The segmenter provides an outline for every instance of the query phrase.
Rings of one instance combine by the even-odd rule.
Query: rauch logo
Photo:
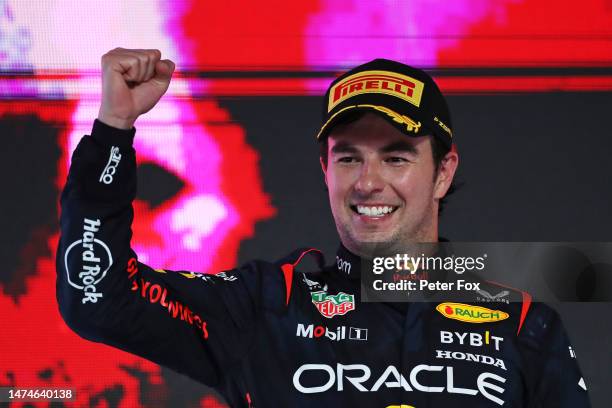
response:
[[[470,323],[483,323],[494,322],[504,320],[509,317],[508,313],[498,310],[493,310],[483,307],[459,303],[446,302],[439,304],[436,308],[436,310],[441,313],[444,317]]]

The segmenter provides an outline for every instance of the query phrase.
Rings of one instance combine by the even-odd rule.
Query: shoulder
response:
[[[260,290],[263,295],[264,305],[267,305],[266,309],[283,309],[288,305],[296,285],[317,285],[315,273],[309,273],[299,272],[298,269],[302,270],[311,266],[315,262],[315,270],[321,271],[324,261],[324,257],[322,251],[312,247],[302,247],[294,250],[274,262],[256,260],[249,262],[236,271],[242,275],[248,275],[255,276]]]
[[[308,258],[312,258],[321,269],[325,261],[322,251],[316,248],[312,247],[301,247],[294,250],[288,254],[277,260],[274,263],[279,266],[287,268],[290,267],[294,268],[294,269]]]
[[[490,321],[504,321],[503,327],[510,328],[517,336],[524,330],[524,326],[528,316],[533,313],[533,301],[531,295],[524,291],[496,282],[485,280],[478,276],[470,274],[465,274],[460,279],[470,283],[462,290],[458,289],[455,293],[458,301],[466,303],[467,309],[476,308],[470,313],[480,315],[479,312],[484,316],[490,316]]]
[[[471,301],[479,306],[491,309],[498,309],[508,314],[508,319],[515,330],[517,337],[534,345],[542,343],[552,333],[562,329],[561,319],[557,311],[548,304],[534,300],[528,292],[496,282],[478,279],[479,288],[470,293]]]

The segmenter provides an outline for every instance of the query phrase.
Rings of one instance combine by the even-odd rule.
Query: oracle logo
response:
[[[489,372],[482,372],[475,379],[475,388],[455,387],[455,377],[462,377],[454,372],[454,367],[446,366],[419,364],[409,370],[406,378],[394,365],[389,365],[379,376],[372,378],[372,370],[366,364],[345,364],[337,363],[335,367],[325,364],[304,364],[297,369],[293,376],[293,384],[296,390],[305,394],[314,394],[326,392],[332,390],[340,392],[344,391],[345,387],[362,392],[376,392],[384,388],[391,389],[401,388],[406,391],[416,391],[428,393],[443,393],[473,396],[481,395],[499,405],[503,405],[505,401],[499,397],[506,391],[500,385],[506,382],[505,378]],[[467,379],[463,376],[462,383],[466,383]],[[427,382],[423,380],[426,372]]]

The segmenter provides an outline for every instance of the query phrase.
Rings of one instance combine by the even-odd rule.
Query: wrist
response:
[[[130,129],[122,129],[107,124],[98,119],[96,119],[93,124],[92,130],[90,136],[101,146],[107,148],[113,146],[118,146],[123,152],[124,150],[132,147],[133,141],[136,131],[134,127]]]
[[[128,130],[132,129],[135,121],[135,119],[127,119],[115,117],[111,115],[107,115],[100,112],[97,119],[107,125],[119,129]]]

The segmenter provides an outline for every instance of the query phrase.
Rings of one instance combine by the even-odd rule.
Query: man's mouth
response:
[[[383,217],[389,215],[395,211],[398,207],[397,206],[381,205],[377,206],[367,205],[351,205],[350,207],[356,214],[363,215],[371,217]]]

